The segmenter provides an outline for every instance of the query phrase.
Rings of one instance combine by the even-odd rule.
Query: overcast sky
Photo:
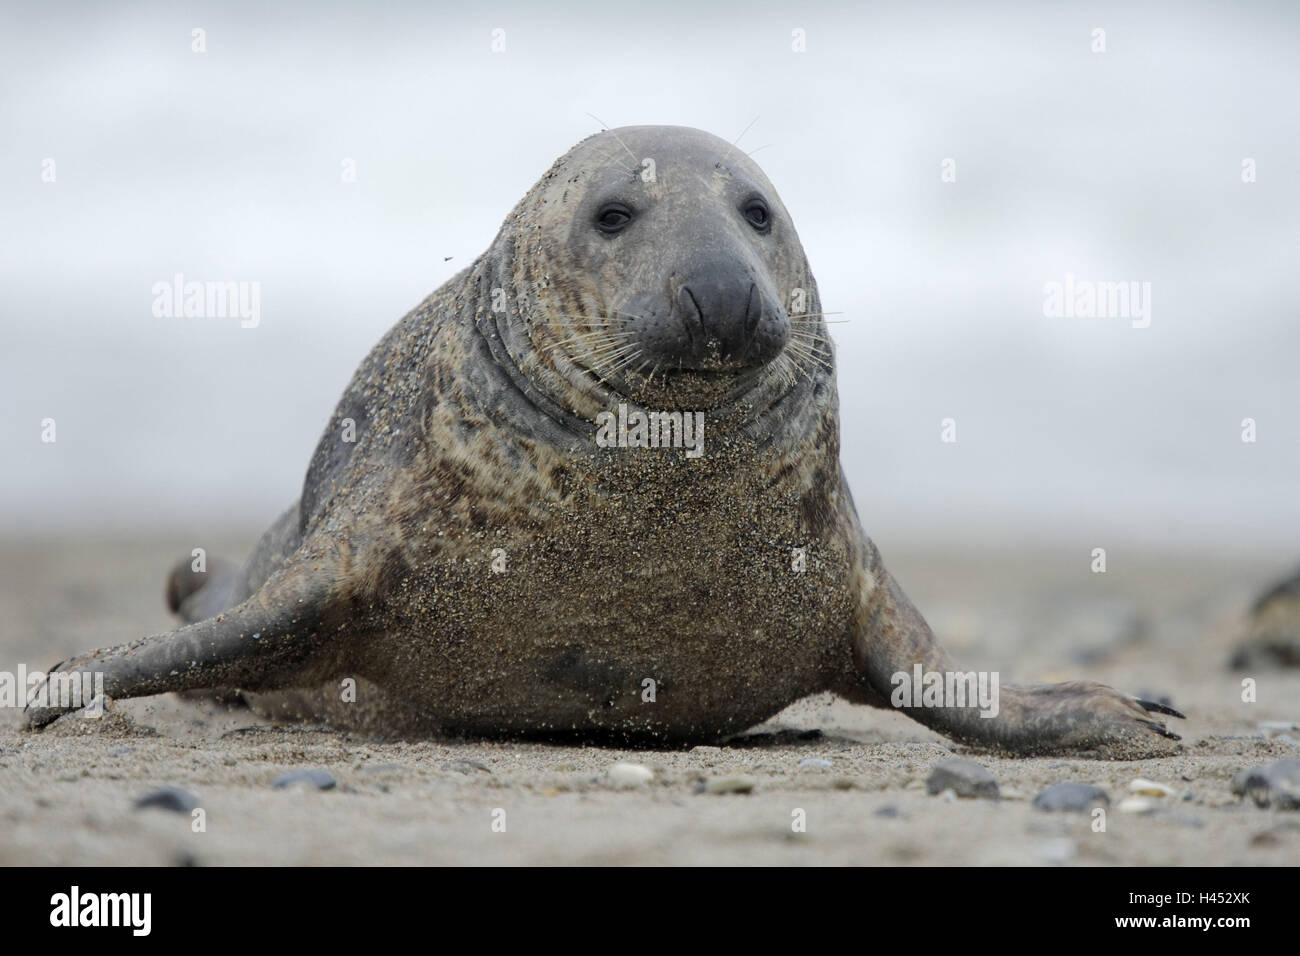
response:
[[[692,125],[734,140],[755,153],[793,215],[828,309],[845,313],[833,332],[838,348],[843,458],[864,524],[882,545],[964,540],[1011,548],[1027,540],[1300,553],[1300,288],[1300,4],[625,4],[475,4],[457,12],[434,4],[159,4],[7,4],[0,27],[0,530],[7,536],[67,535],[83,528],[204,531],[266,524],[298,494],[311,450],[352,371],[388,326],[487,247],[511,207],[562,152],[604,123]],[[185,278],[259,283],[260,322],[154,316],[154,283]],[[1150,320],[1045,316],[1045,284],[1073,280],[1149,283]],[[957,442],[940,442],[942,419],[956,420]],[[41,442],[44,418],[56,420],[57,441]],[[1257,421],[1257,441],[1242,442],[1244,418]]]

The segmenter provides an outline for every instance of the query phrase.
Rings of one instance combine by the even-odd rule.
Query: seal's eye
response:
[[[743,213],[752,226],[758,231],[765,232],[770,228],[770,217],[767,205],[761,199],[752,199],[743,208]]]
[[[597,213],[595,224],[600,231],[610,234],[618,232],[624,228],[633,219],[633,211],[628,207],[620,203],[610,203],[602,206]]]

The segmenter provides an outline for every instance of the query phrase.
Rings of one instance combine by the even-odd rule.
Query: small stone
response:
[[[1238,796],[1251,798],[1258,807],[1272,807],[1283,810],[1300,810],[1300,758],[1287,757],[1267,766],[1241,771],[1232,778],[1231,791]]]
[[[709,779],[705,785],[706,792],[714,794],[741,793],[751,793],[758,782],[753,776],[745,775],[732,775],[730,776],[716,777]]]
[[[289,771],[276,777],[272,784],[274,788],[281,789],[296,787],[307,789],[328,790],[336,787],[336,781],[330,774],[322,770],[314,770]]]
[[[997,799],[999,795],[998,783],[991,773],[984,767],[972,760],[961,758],[954,758],[935,765],[926,783],[926,792],[932,795],[941,793],[946,790],[951,790],[958,797]]]
[[[1032,805],[1038,809],[1050,812],[1084,812],[1100,805],[1108,806],[1110,802],[1106,791],[1098,786],[1076,782],[1061,782],[1048,787],[1036,795]]]
[[[1129,789],[1132,794],[1151,797],[1169,797],[1175,794],[1174,789],[1164,784],[1144,779],[1139,777],[1130,783]]]
[[[640,787],[648,785],[654,778],[654,772],[644,765],[629,763],[614,763],[607,772],[611,782],[616,788],[623,789]]]
[[[188,814],[200,806],[197,796],[177,786],[166,785],[137,798],[134,804],[134,809],[139,810],[149,808],[156,808],[183,814]]]
[[[1151,813],[1157,806],[1155,799],[1144,796],[1127,796],[1120,801],[1117,808],[1120,812],[1139,814]]]
[[[833,765],[830,760],[819,758],[808,758],[801,761],[798,766],[799,769],[831,770]]]
[[[894,805],[887,805],[879,808],[875,811],[874,815],[878,817],[887,818],[898,818],[900,815],[899,810]]]

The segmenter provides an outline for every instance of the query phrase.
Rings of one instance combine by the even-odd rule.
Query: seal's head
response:
[[[559,160],[513,214],[515,284],[525,304],[521,311],[541,363],[576,386],[580,380],[659,407],[712,407],[761,390],[793,387],[819,367],[827,372],[830,359],[815,286],[791,218],[765,175],[743,151],[713,135],[683,127],[643,126],[608,130],[584,140]]]

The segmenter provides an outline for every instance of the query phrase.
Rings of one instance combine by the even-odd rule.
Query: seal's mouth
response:
[[[751,389],[763,374],[763,366],[735,366],[720,368],[673,368],[656,372],[653,377],[646,373],[630,375],[618,384],[619,390],[640,403],[650,402],[667,409],[706,409],[728,404]]]

